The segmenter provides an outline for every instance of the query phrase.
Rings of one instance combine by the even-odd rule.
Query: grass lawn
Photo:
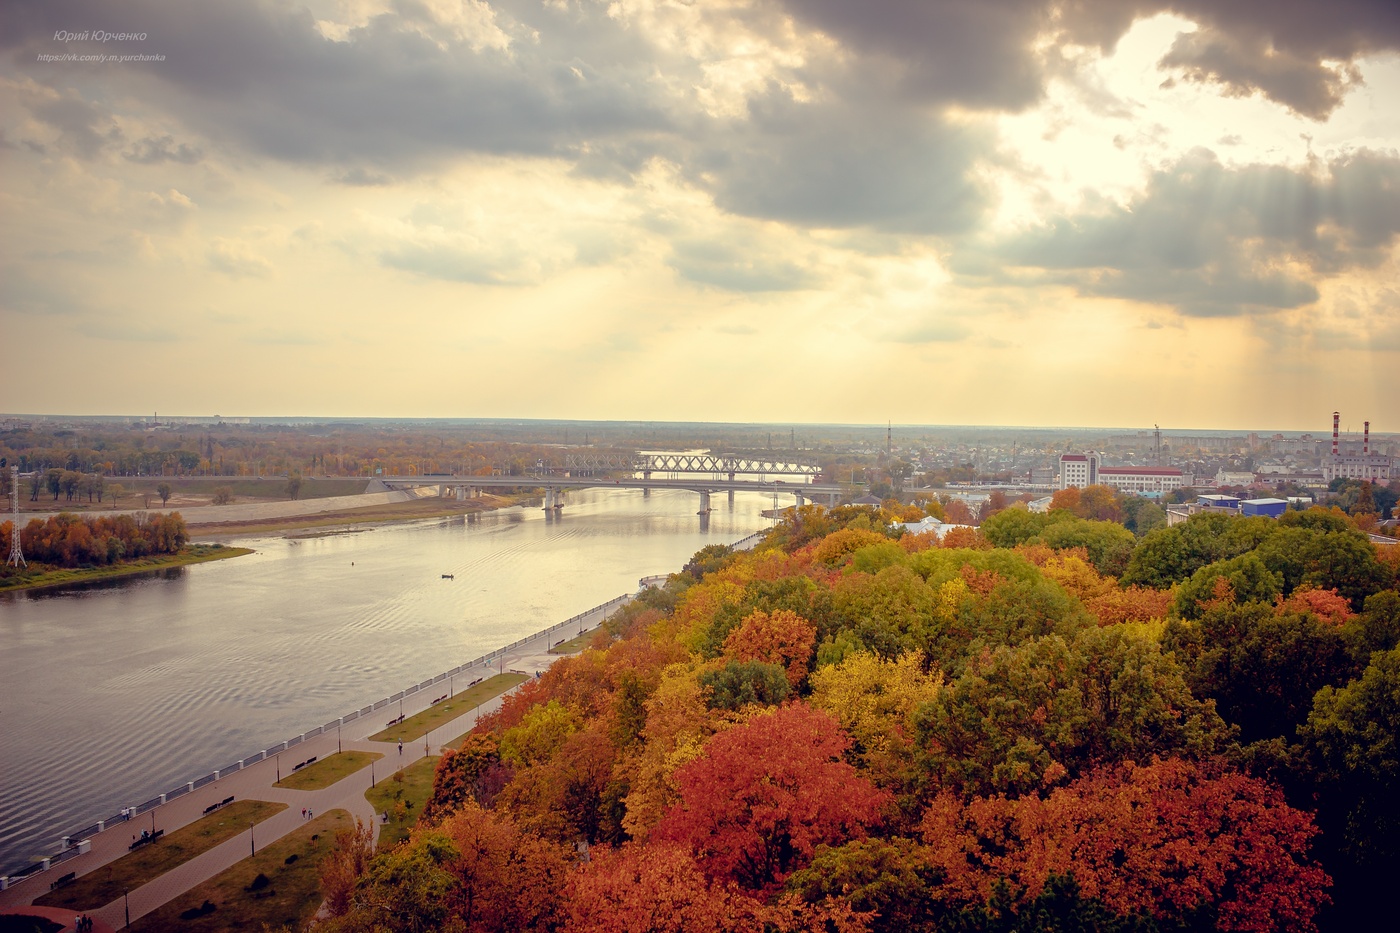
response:
[[[45,894],[35,900],[36,905],[77,910],[94,910],[121,896],[123,891],[137,888],[186,861],[247,830],[250,822],[260,822],[285,809],[286,804],[254,800],[239,800],[186,826],[168,833],[158,840],[82,876],[63,887]],[[121,824],[108,831],[121,833]]]
[[[418,819],[432,792],[434,773],[440,757],[432,756],[418,761],[387,779],[379,780],[377,786],[367,790],[365,796],[378,813],[389,812],[389,823],[380,823],[380,832],[376,847],[382,850],[397,844],[406,838]],[[402,809],[397,808],[400,803],[404,805]]]
[[[385,756],[379,753],[352,751],[337,753],[323,758],[294,773],[284,774],[280,782],[275,785],[283,788],[308,791],[323,789],[368,766],[372,762]]]
[[[285,924],[295,931],[303,928],[322,902],[317,866],[321,858],[331,850],[336,832],[355,827],[349,812],[340,809],[324,814],[268,846],[133,923],[131,929],[143,933],[177,930],[187,933],[212,933],[230,930],[256,931]],[[181,914],[198,908],[207,901],[216,907],[212,912],[190,919],[182,919]],[[250,890],[260,873],[268,882],[257,890]]]
[[[0,574],[0,592],[54,586],[128,575],[235,557],[251,553],[252,549],[214,544],[193,544],[185,547],[178,554],[136,559],[109,566],[90,568],[74,568],[40,569],[41,565]]]
[[[489,677],[480,683],[458,692],[452,697],[371,736],[369,740],[389,742],[401,739],[406,742],[421,738],[430,732],[529,679],[528,675],[507,672]],[[382,716],[396,707],[388,706],[376,712]],[[440,689],[441,683],[424,689]]]
[[[550,648],[548,653],[558,655],[569,655],[578,653],[587,648],[597,632],[596,627],[574,638]]]

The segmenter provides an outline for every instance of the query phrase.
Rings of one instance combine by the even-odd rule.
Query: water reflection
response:
[[[634,588],[641,576],[676,570],[705,544],[735,540],[764,525],[765,498],[744,493],[699,517],[697,494],[666,490],[644,497],[631,490],[573,492],[560,513],[527,508],[297,539],[266,537],[236,541],[257,551],[246,557],[0,598],[0,873],[52,846],[62,834],[363,705]]]

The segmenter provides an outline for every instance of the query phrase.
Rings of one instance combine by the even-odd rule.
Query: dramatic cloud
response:
[[[374,368],[376,353],[414,362],[385,383],[404,400],[471,398],[481,414],[864,419],[863,397],[883,383],[902,409],[872,415],[926,421],[930,379],[958,413],[933,420],[1131,420],[1142,397],[1120,387],[1132,379],[1189,377],[1211,398],[1248,379],[1290,399],[1283,373],[1321,385],[1329,371],[1375,372],[1365,392],[1393,398],[1400,216],[1400,6],[1363,0],[702,0],[11,0],[0,10],[0,333],[12,341],[47,339],[62,320],[76,366],[97,370],[111,347],[158,334],[167,353],[227,347],[229,379],[310,344],[349,370]],[[296,398],[320,410],[361,410],[367,387],[326,376],[299,393],[249,397],[255,410]],[[1088,383],[1076,413],[1055,410],[1041,387],[1068,365]],[[42,362],[21,362],[19,386],[43,382]],[[124,384],[132,410],[147,410],[146,385]],[[660,382],[691,387],[675,396],[635,389]],[[450,372],[457,393],[426,385]]]
[[[1062,218],[968,258],[959,268],[968,274],[987,270],[994,256],[1011,266],[1045,270],[1048,280],[1071,284],[1084,294],[1112,296],[1172,305],[1187,316],[1219,316],[1297,307],[1318,300],[1315,278],[1382,262],[1400,232],[1400,158],[1365,151],[1311,169],[1297,170],[1273,166],[1224,167],[1209,150],[1201,150],[1151,177],[1145,193],[1128,205],[1104,204],[1100,210]]]

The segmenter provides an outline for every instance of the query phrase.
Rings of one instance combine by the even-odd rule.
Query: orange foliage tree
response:
[[[1281,594],[1277,600],[1276,610],[1279,615],[1289,612],[1309,612],[1326,622],[1339,626],[1343,625],[1355,616],[1349,601],[1334,589],[1320,589],[1304,585],[1295,590],[1286,600]]]
[[[724,655],[739,661],[759,661],[776,665],[784,668],[790,685],[795,689],[806,677],[816,641],[816,630],[812,623],[790,610],[780,609],[770,613],[757,609],[744,618],[738,627],[731,631],[724,642]]]
[[[1129,622],[1142,622],[1165,619],[1175,599],[1175,590],[1160,590],[1149,587],[1135,585],[1120,589],[1111,589],[1086,601],[1086,607],[1097,619],[1100,625],[1104,626]]]

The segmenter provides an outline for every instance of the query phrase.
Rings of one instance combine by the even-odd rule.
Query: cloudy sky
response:
[[[1246,427],[1328,430],[1332,410],[1390,432],[1400,395],[1400,3],[1375,0],[320,0],[301,1],[6,0],[0,17],[0,412],[326,415]]]

